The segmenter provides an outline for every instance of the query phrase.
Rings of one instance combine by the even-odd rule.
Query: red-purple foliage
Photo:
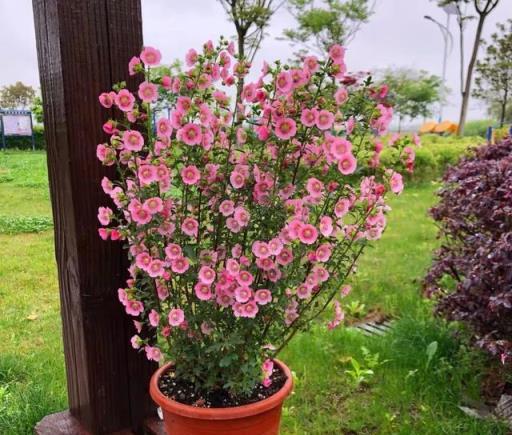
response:
[[[441,247],[435,254],[434,262],[424,281],[426,295],[438,297],[437,312],[450,320],[462,321],[469,325],[474,334],[475,344],[500,357],[503,361],[512,356],[512,142],[510,138],[496,145],[485,146],[476,150],[473,155],[463,159],[459,164],[449,169],[444,177],[445,185],[439,193],[440,203],[431,210],[431,215],[440,227],[439,237],[443,239]]]

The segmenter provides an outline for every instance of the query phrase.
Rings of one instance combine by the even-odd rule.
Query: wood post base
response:
[[[46,416],[34,427],[34,435],[96,435],[84,428],[76,418],[72,416],[70,412],[67,410],[62,412],[57,413]],[[152,435],[166,435],[164,428],[163,422],[156,418],[150,418],[145,421],[144,426],[141,432],[134,432],[130,429],[114,432],[109,435],[133,435],[137,434]]]

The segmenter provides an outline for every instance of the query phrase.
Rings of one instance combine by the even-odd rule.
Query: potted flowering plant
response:
[[[117,291],[128,315],[133,316],[137,334],[132,337],[132,347],[143,350],[150,361],[170,361],[156,372],[151,382],[151,396],[162,407],[169,433],[277,433],[282,403],[293,387],[289,369],[275,357],[298,331],[305,330],[328,309],[334,313],[326,328],[333,329],[344,320],[340,299],[351,289],[345,283],[368,242],[379,239],[386,225],[386,192],[402,193],[403,185],[398,168],[412,170],[414,155],[409,139],[392,138],[394,169],[381,167],[379,156],[384,146],[381,138],[392,118],[392,109],[385,103],[387,88],[374,88],[369,77],[347,74],[342,46],[332,46],[325,61],[309,55],[300,66],[289,67],[280,63],[264,64],[258,79],[248,83],[249,63],[235,56],[233,45],[222,38],[217,46],[208,41],[200,54],[192,49],[186,54],[186,71],[173,74],[160,65],[161,53],[148,46],[129,62],[129,75],[140,75],[142,81],[135,95],[122,83],[114,86],[114,91],[99,95],[100,103],[118,115],[102,126],[110,140],[97,146],[97,155],[103,164],[117,166],[118,180],[102,179],[102,188],[113,199],[117,213],[108,207],[99,207],[100,237],[125,242],[131,264],[126,287]],[[170,109],[162,115],[157,109],[163,105]],[[238,95],[231,105],[229,93]]]

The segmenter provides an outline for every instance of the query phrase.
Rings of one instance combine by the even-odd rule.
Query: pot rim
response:
[[[169,368],[174,363],[171,361],[159,368],[152,376],[150,382],[150,394],[152,398],[164,411],[186,417],[190,418],[206,420],[229,420],[242,418],[260,414],[281,405],[292,390],[293,386],[292,374],[288,367],[278,359],[272,359],[283,371],[287,379],[281,389],[269,397],[260,401],[249,404],[239,406],[224,408],[202,408],[180,403],[165,396],[159,389],[158,382],[160,378]]]

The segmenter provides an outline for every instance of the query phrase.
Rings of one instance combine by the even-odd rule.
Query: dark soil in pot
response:
[[[261,401],[271,396],[281,389],[286,381],[286,376],[279,366],[275,365],[271,377],[272,384],[267,388],[259,382],[254,388],[249,395],[239,396],[233,396],[223,389],[219,389],[210,391],[195,391],[194,385],[189,382],[175,378],[175,371],[172,369],[162,375],[159,381],[159,388],[162,393],[169,398],[183,404],[204,408],[225,408],[245,405]]]

